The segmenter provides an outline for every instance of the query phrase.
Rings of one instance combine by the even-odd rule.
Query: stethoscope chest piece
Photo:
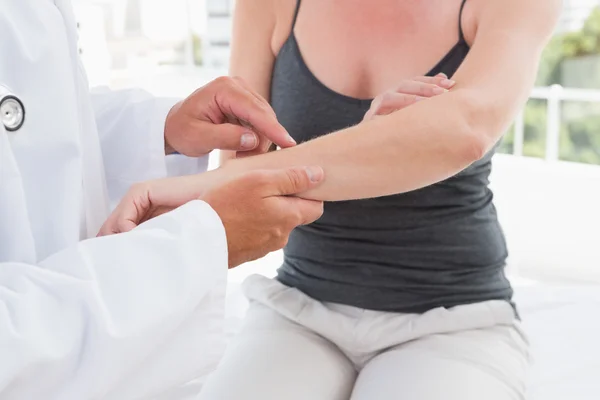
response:
[[[23,126],[25,119],[25,108],[22,101],[5,87],[0,84],[0,120],[7,131],[12,132],[18,131]]]

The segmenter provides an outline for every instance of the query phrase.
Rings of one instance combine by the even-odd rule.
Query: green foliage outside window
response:
[[[536,84],[538,86],[549,86],[553,84],[590,89],[600,89],[600,8],[593,10],[580,31],[556,34],[543,53]],[[594,164],[600,164],[600,104],[584,102],[563,102],[561,110],[560,157],[563,160]],[[529,100],[526,107],[524,117],[525,122],[523,152],[524,155],[535,157],[544,157],[546,142],[546,100]],[[500,148],[501,152],[511,153],[513,148],[514,133],[512,128],[506,135]]]

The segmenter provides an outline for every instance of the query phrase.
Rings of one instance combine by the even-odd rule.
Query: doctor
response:
[[[237,80],[222,78],[200,89],[182,102],[155,98],[138,91],[90,93],[78,58],[76,26],[69,0],[0,0],[0,307],[0,399],[52,400],[180,398],[175,389],[212,371],[221,353],[221,326],[227,266],[233,267],[281,247],[292,228],[320,217],[323,204],[285,196],[314,188],[324,177],[320,167],[255,172],[229,178],[208,190],[191,186],[198,199],[168,213],[158,210],[142,219],[154,218],[125,234],[94,238],[108,215],[110,206],[135,182],[168,176],[165,154],[176,151],[207,162],[204,156],[215,148],[257,151],[258,139],[264,137],[284,147],[293,145],[266,103]]]

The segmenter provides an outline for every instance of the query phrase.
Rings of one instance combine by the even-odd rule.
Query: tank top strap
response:
[[[300,10],[301,0],[297,0],[292,25],[292,31],[294,30],[299,12]]]
[[[460,9],[458,21],[459,33],[459,40],[462,42],[466,42],[465,38],[462,23],[462,18],[465,5],[467,1],[468,0],[463,0]],[[301,1],[300,0],[297,2],[299,3]]]

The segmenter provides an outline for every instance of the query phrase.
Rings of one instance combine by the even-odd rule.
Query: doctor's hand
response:
[[[238,151],[250,154],[265,152],[263,143],[274,143],[283,148],[294,146],[295,142],[278,122],[274,112],[266,100],[255,92],[240,78],[220,77],[197,90],[186,99],[174,106],[168,114],[165,124],[165,153],[170,154],[176,152],[192,157],[202,156],[216,149]]]
[[[370,120],[382,115],[386,115],[405,108],[422,100],[440,95],[445,93],[455,85],[455,81],[449,80],[445,74],[441,73],[433,77],[422,76],[402,81],[398,86],[376,97],[372,102],[369,110],[364,117],[364,121]]]
[[[302,199],[292,196],[316,187],[323,181],[324,175],[323,170],[318,167],[303,168],[295,167],[283,170],[255,171],[247,173],[240,178],[233,180],[226,184],[207,191],[199,198],[209,204],[219,215],[225,227],[229,252],[229,267],[232,268],[241,264],[258,259],[285,246],[292,230],[298,226],[309,224],[320,218],[323,212],[323,202]]]
[[[99,236],[107,235],[129,231],[145,221],[169,211],[192,200],[199,199],[209,204],[220,217],[225,228],[229,251],[229,267],[232,268],[246,262],[260,258],[271,252],[284,247],[292,230],[297,226],[313,222],[322,215],[324,205],[320,202],[302,199],[294,196],[314,188],[324,180],[323,170],[318,167],[295,167],[281,170],[254,171],[245,173],[236,177],[223,180],[219,172],[211,172],[199,175],[164,179],[137,184],[132,187],[100,230]]]

